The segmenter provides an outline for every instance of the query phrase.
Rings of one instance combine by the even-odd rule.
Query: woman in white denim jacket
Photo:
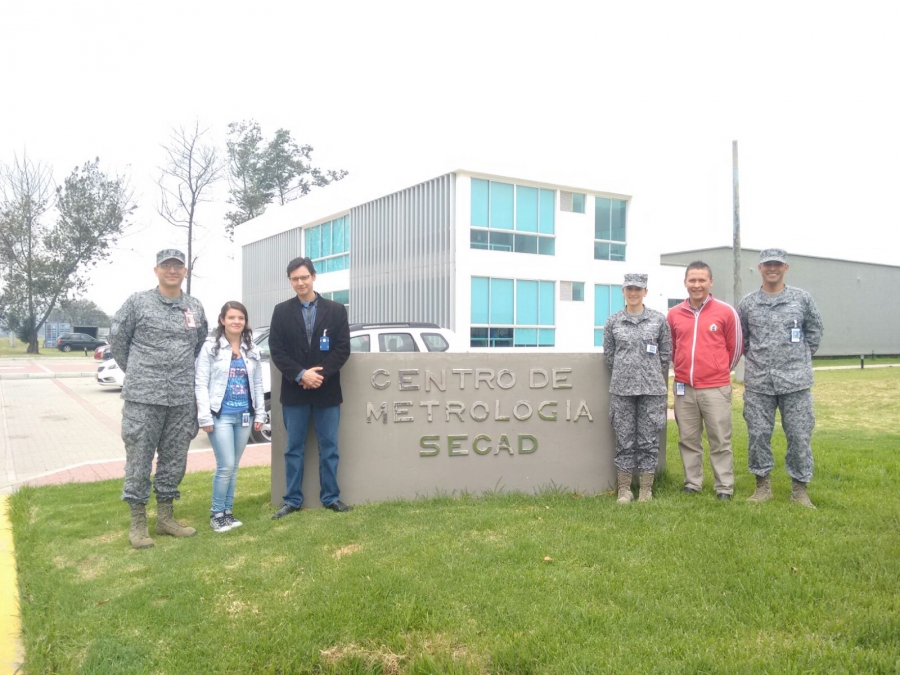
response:
[[[234,516],[232,511],[238,465],[249,438],[251,426],[258,432],[266,420],[260,354],[252,342],[252,332],[248,325],[247,309],[240,302],[229,301],[222,307],[215,336],[208,339],[203,345],[195,365],[195,393],[197,402],[199,426],[207,432],[215,454],[217,466],[212,483],[212,500],[210,524],[215,532],[224,532],[242,525]]]

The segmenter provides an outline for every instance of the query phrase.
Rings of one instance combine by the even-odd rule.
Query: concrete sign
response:
[[[351,505],[380,500],[504,489],[530,492],[555,485],[587,494],[611,489],[615,482],[614,437],[609,421],[609,372],[602,354],[531,353],[516,354],[452,353],[353,354],[341,372],[343,396],[339,437],[341,499]],[[285,488],[284,452],[286,437],[279,399],[282,376],[272,365],[272,505],[280,506]],[[304,465],[304,507],[319,507],[318,450],[314,431],[311,424]],[[661,436],[660,471],[665,467],[665,432]]]

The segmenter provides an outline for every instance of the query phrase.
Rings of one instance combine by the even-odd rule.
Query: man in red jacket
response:
[[[703,457],[702,434],[705,424],[710,448],[710,461],[713,470],[717,499],[730,500],[734,489],[733,455],[731,443],[732,429],[731,405],[732,393],[730,373],[737,364],[743,349],[741,322],[735,309],[726,303],[717,300],[709,293],[714,279],[710,267],[701,260],[688,264],[684,283],[689,295],[688,299],[668,311],[667,320],[671,330],[675,379],[675,416],[679,431],[679,447],[685,471],[684,492],[690,494],[701,492],[703,479]]]

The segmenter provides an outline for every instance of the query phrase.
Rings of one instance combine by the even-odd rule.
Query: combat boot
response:
[[[193,536],[197,533],[194,528],[180,525],[173,517],[173,503],[169,501],[167,502],[158,502],[157,507],[157,518],[156,533],[180,537],[188,537]]]
[[[756,489],[753,495],[748,498],[748,501],[755,503],[761,503],[772,499],[773,495],[771,489],[771,484],[769,475],[763,476],[756,475]]]
[[[149,536],[145,505],[130,504],[131,520],[129,535],[129,539],[131,546],[135,549],[143,549],[153,547],[154,543]]]
[[[790,501],[792,502],[808,508],[816,509],[816,507],[809,498],[806,489],[806,484],[795,479],[792,479],[792,491]]]
[[[640,488],[638,502],[647,502],[652,501],[652,487],[654,482],[655,474],[651,472],[640,474]]]
[[[633,495],[631,491],[632,473],[618,472],[618,494],[617,503],[622,504],[630,503],[633,499]]]

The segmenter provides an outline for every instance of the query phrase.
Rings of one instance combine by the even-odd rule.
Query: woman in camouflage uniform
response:
[[[618,503],[623,504],[633,501],[631,489],[632,476],[636,468],[640,473],[640,491],[638,501],[651,501],[652,487],[658,462],[659,444],[659,433],[666,425],[666,413],[668,370],[672,351],[671,335],[665,315],[643,305],[647,292],[647,274],[626,274],[623,285],[626,308],[610,316],[604,327],[604,351],[607,364],[612,372],[610,388],[610,420],[616,435],[615,463],[618,471]]]

